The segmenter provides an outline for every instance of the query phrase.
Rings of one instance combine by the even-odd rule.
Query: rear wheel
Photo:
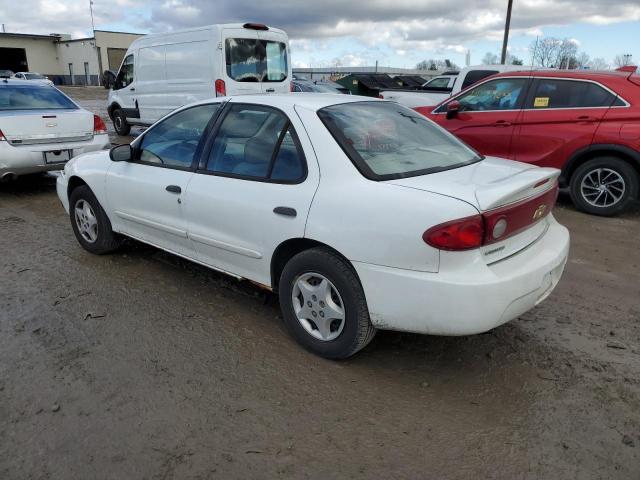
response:
[[[573,203],[580,210],[587,213],[604,216],[612,216],[623,212],[638,196],[639,184],[638,174],[633,167],[623,160],[615,157],[600,157],[588,161],[576,169],[571,179],[570,186],[570,192]]]
[[[76,188],[72,191],[69,202],[70,212],[70,218],[73,230],[76,237],[81,246],[91,253],[98,254],[103,254],[111,252],[117,249],[121,244],[121,239],[117,234],[113,232],[109,219],[91,190],[88,186],[84,185]]]
[[[117,134],[121,136],[125,136],[129,135],[131,128],[130,124],[127,122],[125,114],[122,109],[118,109],[113,112],[113,118],[114,128]]]
[[[325,358],[336,359],[347,358],[366,346],[377,332],[370,321],[364,292],[357,276],[351,265],[338,255],[327,248],[314,248],[297,254],[285,265],[279,283],[279,297],[285,323],[290,332],[305,348]]]

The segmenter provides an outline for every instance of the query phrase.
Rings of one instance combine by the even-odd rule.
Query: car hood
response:
[[[462,200],[472,205],[481,212],[490,210],[528,198],[539,194],[550,188],[560,174],[559,170],[551,168],[542,168],[519,162],[493,157],[487,157],[482,160],[473,164],[436,173],[387,181],[387,183],[402,187],[421,190],[448,196]]]

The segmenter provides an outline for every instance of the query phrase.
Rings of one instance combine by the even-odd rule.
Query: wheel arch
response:
[[[280,243],[276,248],[271,258],[271,263],[270,267],[272,291],[277,293],[278,291],[280,277],[285,266],[289,260],[299,253],[312,248],[323,247],[331,251],[339,256],[351,266],[356,276],[358,276],[350,261],[339,251],[327,244],[310,238],[291,238]]]
[[[81,186],[86,186],[91,189],[91,188],[83,179],[76,175],[74,175],[69,178],[67,185],[67,197],[70,198],[73,191],[77,188]]]
[[[640,178],[640,152],[626,146],[613,144],[596,144],[579,150],[572,155],[563,168],[560,180],[562,186],[569,186],[571,178],[579,166],[592,159],[604,156],[609,156],[618,158],[626,162],[633,167]]]

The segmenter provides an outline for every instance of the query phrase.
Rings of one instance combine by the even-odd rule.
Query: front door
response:
[[[208,104],[194,107],[175,113],[145,132],[134,147],[135,155],[134,161],[113,163],[108,173],[106,184],[107,195],[115,230],[172,252],[193,258],[193,249],[187,234],[187,226],[184,213],[186,201],[185,193],[193,175],[194,163],[198,157],[205,128],[218,108],[218,104]]]
[[[521,112],[521,106],[529,80],[525,78],[500,78],[486,82],[451,100],[457,100],[460,104],[460,109],[457,115],[452,118],[447,118],[446,109],[446,103],[437,109],[432,119],[484,155],[506,158],[510,158],[512,138],[518,118]]]
[[[270,261],[275,248],[287,238],[303,238],[307,216],[319,179],[317,163],[304,129],[293,111],[287,113],[265,106],[237,103],[230,104],[207,153],[203,158],[187,189],[188,202],[186,206],[189,234],[197,250],[200,261],[218,269],[271,286]]]
[[[600,123],[610,106],[614,103],[616,96],[608,90],[593,82],[587,81],[552,78],[540,78],[535,80],[530,93],[527,98],[521,119],[514,135],[513,151],[515,160],[547,167],[563,168],[565,163],[576,151],[589,146]]]
[[[137,105],[135,91],[135,68],[134,55],[129,53],[125,58],[116,77],[113,88],[114,93],[121,108],[127,109],[127,116],[132,119],[131,115],[134,115],[134,110],[137,110]]]

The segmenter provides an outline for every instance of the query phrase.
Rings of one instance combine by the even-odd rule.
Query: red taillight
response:
[[[224,80],[218,78],[215,82],[215,89],[216,97],[222,97],[226,96],[226,86]]]
[[[481,246],[484,238],[484,222],[481,215],[473,216],[441,224],[431,228],[425,232],[422,237],[426,243],[438,249],[456,251],[472,249],[477,248]]]
[[[290,82],[290,92],[294,92],[295,90],[295,88],[293,82]]]
[[[93,131],[94,129],[94,135],[99,134],[106,134],[107,132],[107,128],[105,124],[101,118],[97,115],[94,115],[94,126]]]
[[[0,129],[0,141],[5,141],[6,139],[4,135]]]

